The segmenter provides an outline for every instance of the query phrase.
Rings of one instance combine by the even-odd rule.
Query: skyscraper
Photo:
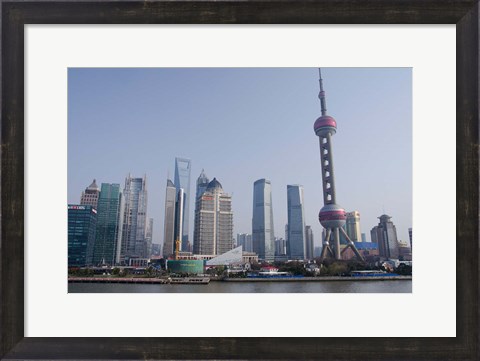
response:
[[[314,249],[314,243],[313,232],[311,226],[307,225],[305,228],[306,242],[306,259],[310,260],[315,258]]]
[[[321,224],[326,230],[326,236],[323,243],[322,255],[322,259],[329,255],[337,259],[341,259],[341,253],[350,248],[361,261],[363,258],[355,247],[354,242],[348,236],[343,227],[346,222],[346,211],[336,203],[336,195],[334,177],[334,172],[332,150],[332,136],[336,133],[337,125],[336,120],[331,116],[327,115],[326,101],[325,92],[323,88],[323,80],[319,68],[319,80],[320,90],[319,95],[321,110],[321,116],[317,118],[314,124],[314,130],[319,139],[321,166],[323,196],[324,204],[319,213],[319,220]],[[348,241],[347,245],[341,252],[340,245],[340,231]],[[332,234],[335,247],[333,252],[330,243]]]
[[[385,214],[377,218],[381,219],[380,220],[378,225],[372,228],[371,233],[371,239],[373,243],[378,243],[379,255],[386,258],[397,259],[399,258],[399,248],[397,236],[396,228],[392,221],[390,216]]]
[[[125,198],[125,204],[123,228],[121,257],[137,256],[142,258],[147,257],[145,254],[145,246],[147,202],[146,175],[142,178],[135,178],[128,175],[125,180],[125,185],[123,193]]]
[[[242,246],[243,251],[248,252],[253,252],[252,239],[252,234],[242,233],[241,234],[237,234],[237,247],[240,246]]]
[[[303,187],[299,185],[287,185],[287,205],[288,223],[289,259],[300,260],[305,259],[306,245],[305,229],[304,206],[304,194]]]
[[[361,236],[360,223],[360,213],[357,211],[354,211],[346,213],[347,218],[346,219],[346,232],[352,241],[357,242],[361,242],[362,240]]]
[[[183,189],[182,201],[183,207],[181,211],[182,217],[181,230],[181,235],[182,251],[188,251],[190,247],[189,240],[189,205],[191,164],[191,160],[184,158],[175,157],[175,174],[174,183],[176,187],[177,191],[177,199],[178,197],[178,193],[180,189]]]
[[[163,249],[163,257],[168,258],[174,254],[175,230],[176,201],[176,190],[175,186],[172,181],[168,178],[167,182],[165,200],[164,230]]]
[[[144,251],[145,257],[149,257],[152,255],[152,251],[153,231],[153,218],[148,218],[147,225],[146,223],[145,243],[145,249]]]
[[[253,201],[252,234],[253,251],[258,254],[259,258],[269,262],[273,262],[275,249],[274,238],[273,212],[272,205],[271,181],[264,179],[260,179],[254,182]]]
[[[214,178],[208,185],[205,191],[199,198],[195,216],[195,227],[194,254],[216,255],[220,255],[233,249],[233,222],[232,201],[231,196],[224,192],[220,182]]]
[[[78,205],[68,204],[68,267],[81,267],[92,264],[93,252],[96,234],[97,212],[93,206],[89,205]]]
[[[96,183],[96,182],[95,178],[92,183],[82,192],[80,204],[83,205],[90,205],[94,207],[96,209],[98,205],[98,201],[100,192],[100,189]]]
[[[97,227],[93,258],[93,265],[103,264],[114,265],[120,263],[120,256],[124,216],[124,201],[119,184],[102,183],[101,188],[100,196],[98,200]]]

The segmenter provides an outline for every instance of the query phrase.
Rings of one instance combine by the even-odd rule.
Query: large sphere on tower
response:
[[[337,125],[335,119],[332,117],[328,115],[325,115],[321,116],[315,121],[314,126],[314,130],[317,136],[320,136],[325,137],[328,133],[335,134]]]
[[[320,210],[319,215],[319,220],[321,224],[324,228],[338,228],[344,226],[346,222],[346,213],[344,209],[338,205],[334,204],[327,204]]]

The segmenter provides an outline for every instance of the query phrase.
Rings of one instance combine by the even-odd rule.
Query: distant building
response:
[[[199,197],[197,205],[197,212],[195,216],[195,227],[194,254],[216,255],[220,255],[233,249],[233,222],[232,201],[231,196],[225,193],[219,181],[214,178],[208,185],[204,193]]]
[[[380,223],[371,230],[371,239],[373,243],[378,243],[379,251],[379,256],[387,258],[398,259],[399,255],[399,249],[396,228],[392,221],[390,216],[385,214],[379,217]]]
[[[176,190],[175,186],[172,181],[168,178],[167,182],[165,200],[164,227],[163,250],[163,254],[164,258],[168,258],[174,254],[174,246],[175,240],[174,236],[175,232],[176,196]]]
[[[353,211],[351,212],[347,212],[346,215],[347,215],[346,222],[346,232],[347,234],[353,242],[360,242],[362,241],[361,237],[360,224],[360,213],[357,211]]]
[[[147,221],[147,200],[146,177],[140,178],[131,177],[129,174],[125,180],[125,184],[123,194],[125,198],[125,205],[123,226],[122,243],[121,258],[130,257],[134,257],[146,258],[145,249],[145,241]]]
[[[198,200],[198,199],[206,190],[210,181],[209,180],[204,171],[204,169],[202,169],[201,173],[197,179],[196,188],[196,200]]]
[[[181,188],[183,191],[182,199],[183,209],[181,209],[182,218],[181,231],[181,244],[182,242],[181,250],[186,251],[189,247],[189,218],[190,188],[191,160],[190,159],[175,157],[175,174],[174,183],[176,187],[177,193],[177,197]]]
[[[124,216],[124,199],[120,189],[120,184],[102,183],[101,188],[100,196],[98,200],[96,237],[93,255],[93,265],[103,264],[114,265],[120,263],[120,257]]]
[[[322,246],[315,246],[314,249],[314,257],[316,258],[321,256],[322,248]]]
[[[161,244],[156,243],[152,243],[152,246],[151,257],[160,257],[161,253]]]
[[[377,243],[369,242],[355,242],[355,245],[359,253],[363,256],[365,260],[369,260],[373,257],[378,257],[379,255],[378,245]],[[342,254],[342,259],[347,260],[349,260],[355,257],[355,255],[351,248],[349,248]]]
[[[410,243],[410,247],[412,250],[412,228],[408,228],[409,239]]]
[[[367,242],[366,235],[365,233],[361,233],[361,236],[362,242]]]
[[[148,218],[147,224],[146,227],[145,239],[144,248],[145,246],[144,253],[147,258],[151,256],[152,252],[153,232],[153,218]]]
[[[80,205],[90,205],[96,209],[97,209],[99,196],[100,192],[100,189],[96,183],[96,182],[95,178],[92,183],[82,192],[81,196]]]
[[[315,258],[314,251],[314,241],[313,232],[311,226],[307,225],[305,228],[306,242],[306,259],[310,260]]]
[[[277,260],[278,256],[286,256],[287,254],[286,240],[285,240],[282,238],[275,238],[275,260]]]
[[[302,260],[306,258],[306,244],[305,229],[304,206],[304,193],[302,185],[287,185],[287,205],[288,223],[289,259]]]
[[[89,265],[92,265],[93,253],[96,233],[97,213],[96,209],[90,205],[80,205],[68,204],[68,267],[81,267]]]
[[[237,234],[237,247],[242,245],[244,253],[245,252],[253,252],[252,237],[252,235],[251,234],[243,233],[239,233],[241,234]]]
[[[252,232],[253,251],[258,254],[259,259],[270,262],[274,262],[274,236],[273,213],[272,205],[271,182],[265,179],[260,179],[254,182],[253,203]]]

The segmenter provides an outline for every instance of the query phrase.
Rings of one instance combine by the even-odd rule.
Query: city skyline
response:
[[[271,179],[275,234],[282,234],[287,220],[287,184],[303,184],[305,191],[305,223],[312,227],[316,247],[321,243],[321,227],[318,222],[318,211],[321,207],[320,177],[318,142],[311,126],[318,114],[318,72],[315,68],[268,69],[69,69],[69,178],[68,203],[79,203],[79,193],[95,178],[100,183],[121,183],[127,173],[146,174],[149,180],[148,216],[155,219],[153,242],[162,244],[166,179],[176,157],[191,159],[191,178],[197,179],[203,168],[210,177],[218,177],[232,196],[235,233],[251,233],[253,182],[260,178]],[[347,212],[359,211],[361,215],[361,230],[367,234],[377,223],[377,216],[388,213],[396,224],[400,240],[407,241],[411,218],[411,69],[389,69],[324,68],[323,73],[328,93],[329,111],[334,114],[341,131],[335,138],[336,187],[339,192],[339,202]],[[113,134],[107,142],[103,135],[84,146],[92,127],[100,131],[110,129]],[[123,149],[122,139],[127,136],[144,137],[141,147]],[[194,202],[190,196],[189,219],[193,219]],[[189,240],[193,239],[193,227],[190,223]],[[117,121],[118,127],[108,128]],[[196,192],[191,184],[189,193]]]

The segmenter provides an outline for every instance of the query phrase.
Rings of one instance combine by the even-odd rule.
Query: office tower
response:
[[[372,228],[371,233],[371,239],[373,243],[378,243],[379,255],[382,257],[394,259],[398,259],[399,255],[399,248],[397,236],[396,228],[392,221],[390,216],[385,214],[377,218],[381,219],[380,220],[378,225]]]
[[[167,182],[165,200],[164,228],[163,249],[163,257],[167,258],[171,257],[174,253],[175,235],[175,226],[176,204],[176,190],[175,186],[172,181],[168,178]]]
[[[242,233],[241,234],[237,234],[237,247],[241,245],[243,247],[243,251],[248,252],[253,252],[252,239],[252,234]]]
[[[367,242],[366,235],[365,233],[361,233],[361,236],[362,242]]]
[[[287,253],[286,240],[282,238],[275,238],[275,256],[286,255],[287,255]]]
[[[273,262],[275,249],[274,242],[274,236],[273,213],[272,205],[271,182],[265,179],[260,179],[254,182],[253,201],[252,234],[253,251],[258,254],[259,258],[268,262]]]
[[[214,178],[208,185],[205,191],[199,198],[195,218],[195,226],[194,253],[206,255],[220,255],[233,249],[233,222],[232,201],[231,196],[224,192],[220,182]]]
[[[301,260],[305,259],[306,244],[305,229],[304,206],[304,195],[303,186],[299,185],[287,185],[287,207],[288,223],[289,259],[296,260]]]
[[[412,250],[412,228],[408,228],[409,239],[410,243],[410,247]]]
[[[153,218],[148,218],[145,235],[145,245],[144,243],[145,248],[144,253],[147,258],[151,256],[152,252],[153,231]]]
[[[342,253],[350,247],[360,260],[364,260],[356,248],[353,242],[348,236],[343,227],[346,223],[346,214],[345,210],[336,204],[336,198],[332,150],[332,137],[336,132],[336,123],[335,119],[327,114],[325,92],[323,89],[323,80],[321,76],[321,71],[319,68],[319,79],[320,91],[319,96],[321,108],[321,116],[314,122],[314,129],[315,133],[319,138],[321,166],[324,206],[319,213],[319,220],[321,224],[326,230],[326,236],[324,239],[321,259],[323,259],[329,255],[337,259],[341,259],[340,238],[340,232],[344,235],[348,242],[347,246],[343,249]],[[330,241],[333,235],[334,243],[334,251],[330,246]]]
[[[347,218],[346,219],[346,232],[350,239],[354,242],[361,242],[360,220],[360,213],[357,211],[354,211],[346,213]]]
[[[96,234],[97,212],[93,206],[89,205],[80,205],[68,204],[68,267],[82,267],[92,264],[93,252]]]
[[[124,201],[119,184],[102,183],[101,188],[100,196],[98,200],[97,227],[93,258],[93,265],[103,264],[114,265],[120,263],[120,255],[122,238],[124,215]]]
[[[125,180],[125,185],[123,193],[125,200],[124,220],[123,225],[122,243],[121,258],[136,256],[141,258],[145,258],[145,242],[147,203],[146,175],[142,178],[135,178],[128,175]]]
[[[98,200],[100,192],[100,189],[96,183],[96,182],[95,178],[92,183],[82,192],[80,204],[83,205],[90,205],[94,207],[96,209],[98,205]]]
[[[307,225],[305,228],[306,242],[306,259],[310,260],[315,258],[314,251],[314,241],[313,232],[311,226]]]
[[[185,194],[183,188],[179,188],[181,189],[177,189],[176,197],[175,210],[174,234],[174,252],[181,251],[188,252],[188,241],[185,245],[181,242],[183,235],[183,228],[184,210]],[[181,241],[177,244],[177,241]],[[179,249],[176,249],[178,245]]]
[[[174,183],[176,187],[177,191],[177,198],[181,188],[183,190],[182,199],[183,208],[181,211],[182,216],[181,225],[181,246],[183,251],[188,251],[189,245],[189,211],[190,187],[191,161],[188,159],[176,157],[175,160],[175,174]]]

